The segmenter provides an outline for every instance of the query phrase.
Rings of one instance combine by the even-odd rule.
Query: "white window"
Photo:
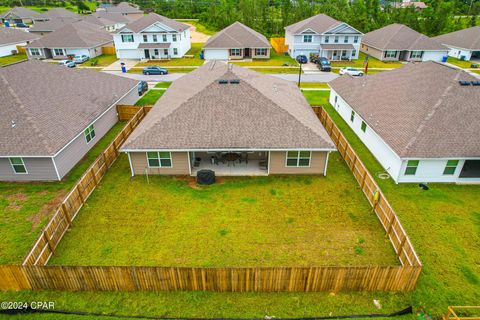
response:
[[[165,56],[168,56],[169,54],[168,49],[164,49],[163,51]]]
[[[94,125],[92,124],[86,129],[85,129],[84,133],[87,144],[88,143],[92,140],[94,139],[95,135]]]
[[[148,35],[143,35],[143,42],[148,42]]]
[[[241,56],[241,49],[230,49],[230,56]]]
[[[353,122],[354,122],[355,116],[355,112],[352,110],[351,112],[350,121]]]
[[[348,36],[344,36],[344,43],[348,43],[349,39],[349,37]]]
[[[325,36],[325,43],[329,43],[329,36]]]
[[[411,51],[410,56],[410,58],[417,59],[421,59],[423,56],[423,51]]]
[[[29,51],[31,56],[40,56],[40,49],[36,48],[30,48]]]
[[[19,158],[9,158],[11,165],[15,174],[26,174],[28,173],[25,165],[23,159],[18,157]]]
[[[311,35],[304,35],[303,38],[303,42],[310,43],[313,41],[313,36]]]
[[[172,41],[175,42],[177,41],[177,37],[174,33],[174,35],[172,35]]]
[[[351,56],[354,57],[356,56],[356,50],[354,50],[356,49],[352,50]]]
[[[174,55],[178,55],[178,49],[177,48],[173,48],[173,53]]]
[[[147,155],[148,167],[153,168],[165,167],[170,168],[172,167],[172,163],[171,154],[170,152],[147,152]]]
[[[408,159],[407,164],[404,175],[415,175],[419,164],[419,160],[409,160]]]
[[[361,130],[364,132],[366,132],[367,126],[367,124],[363,121],[362,120],[361,126]]]
[[[167,35],[163,34],[162,36],[162,40],[163,42],[167,42]]]
[[[122,42],[134,42],[134,38],[132,34],[124,34],[126,35],[121,35]]]
[[[265,48],[259,48],[255,49],[255,55],[258,56],[266,56],[267,54],[267,49]]]
[[[339,41],[339,36],[335,36],[334,39],[334,43],[338,43]]]
[[[63,56],[64,54],[64,50],[62,49],[55,48],[54,51],[54,55],[57,56]]]
[[[152,35],[153,41],[153,42],[157,42],[157,35]]]
[[[358,38],[358,36],[354,36],[354,41],[352,42],[357,43],[358,43],[359,36]]]
[[[158,49],[154,49],[154,55],[158,57],[159,55],[159,50]]]
[[[448,160],[446,166],[445,166],[443,174],[446,175],[454,175],[455,172],[459,162],[459,160]]]
[[[389,50],[385,51],[385,57],[388,58],[395,58],[397,54],[397,51],[392,51]]]
[[[310,151],[288,151],[286,154],[286,166],[289,167],[309,167],[310,165],[311,153]]]

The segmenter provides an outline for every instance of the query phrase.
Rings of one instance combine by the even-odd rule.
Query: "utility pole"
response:
[[[298,83],[298,87],[300,87],[301,78],[302,68],[302,63],[299,63],[299,72]]]

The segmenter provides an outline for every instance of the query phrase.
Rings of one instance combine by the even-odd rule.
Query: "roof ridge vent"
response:
[[[469,81],[464,81],[460,80],[459,83],[461,86],[470,86],[471,84],[471,82]]]
[[[228,84],[229,81],[226,79],[219,79],[218,82],[220,84]]]

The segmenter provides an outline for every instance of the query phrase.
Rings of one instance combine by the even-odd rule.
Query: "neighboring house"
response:
[[[373,57],[382,61],[441,61],[447,55],[448,49],[434,40],[402,24],[392,24],[368,33],[364,35],[361,46],[361,51]]]
[[[269,59],[271,46],[267,38],[263,35],[239,22],[235,22],[217,33],[208,39],[203,48],[204,56],[205,61],[214,59],[223,60],[229,60],[249,58],[260,59]]]
[[[32,41],[41,37],[37,36],[39,35],[34,35],[22,30],[2,27],[0,27],[0,57],[8,56],[14,53],[18,52],[17,46],[23,47]]]
[[[110,30],[106,29],[109,31],[116,31],[119,30],[125,26],[125,25],[138,19],[139,18],[133,18],[129,16],[122,15],[121,13],[111,13],[105,12],[99,11],[101,12],[95,12],[91,14],[91,15],[101,19],[105,19],[109,21],[114,22],[113,28],[111,27],[110,26]]]
[[[113,42],[112,35],[99,26],[87,22],[81,21],[66,25],[58,29],[27,45],[27,52],[29,59],[65,59],[69,56],[81,55],[85,55],[92,58],[102,54],[102,47],[111,47]]]
[[[144,12],[137,7],[139,6],[135,6],[126,2],[122,2],[114,6],[110,6],[108,7],[102,8],[102,10],[108,13],[119,13],[125,16],[128,16],[135,19],[140,18],[144,16]]]
[[[133,104],[138,98],[137,81],[87,69],[73,70],[62,66],[36,61],[28,61],[0,68],[0,91],[2,95],[0,102],[0,172],[0,180],[5,181],[61,180],[109,130],[118,121],[116,108],[116,104]]]
[[[3,25],[6,21],[11,24],[22,23],[27,24],[31,24],[38,20],[43,20],[42,15],[39,13],[27,8],[23,7],[15,7],[10,10],[0,14],[0,21]]]
[[[480,110],[479,106],[480,96],[480,86],[463,86],[458,82],[465,81],[479,83],[478,79],[463,70],[435,62],[430,61],[408,65],[402,68],[358,78],[345,75],[328,83],[331,87],[330,102],[334,108],[371,152],[396,183],[449,182],[480,182],[480,143],[478,138],[480,130]]]
[[[326,174],[329,152],[336,150],[331,139],[301,92],[294,83],[223,62],[214,60],[175,81],[126,141],[121,150],[128,153],[132,175],[196,175],[199,170],[210,169],[217,175]],[[236,154],[242,161],[232,161]],[[226,154],[232,155],[230,162],[223,158],[228,159]]]
[[[67,10],[63,8],[52,8],[46,12],[41,15],[44,20],[49,20],[63,18],[81,18],[81,15],[78,14],[74,12]]]
[[[323,57],[333,60],[349,60],[358,59],[359,49],[363,34],[359,31],[345,23],[334,19],[324,14],[319,14],[285,27],[285,44],[288,45],[288,52],[291,57],[295,58],[299,55],[304,55],[308,57],[312,54],[318,54]]]
[[[119,59],[155,59],[180,58],[187,53],[191,46],[190,33],[190,26],[162,16],[155,13],[151,13],[135,21],[128,24],[113,35],[116,49],[116,54]]]
[[[475,26],[469,28],[457,31],[442,35],[432,38],[434,40],[444,45],[449,48],[448,55],[462,60],[469,60],[473,58],[480,59],[480,26]]]
[[[28,30],[29,33],[40,35],[44,35],[50,33],[63,27],[66,25],[76,22],[80,21],[80,19],[78,18],[55,18],[57,19],[53,19],[45,21],[41,21],[35,22],[35,24],[31,26]]]
[[[87,15],[82,18],[83,21],[98,25],[105,29],[106,31],[111,32],[117,31],[126,25],[126,23],[119,23],[117,22],[104,17],[97,16],[93,14],[89,14],[91,15]]]

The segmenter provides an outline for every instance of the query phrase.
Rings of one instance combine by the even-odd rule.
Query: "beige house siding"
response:
[[[324,174],[325,164],[326,166],[327,156],[328,152],[324,151],[314,151],[311,156],[310,167],[286,167],[286,151],[271,151],[270,154],[270,174]]]
[[[146,168],[149,175],[190,175],[189,169],[188,152],[171,152],[172,160],[172,168],[148,168],[147,158],[145,152],[131,152],[130,155],[131,164],[133,169],[134,175],[141,175],[145,174]]]
[[[397,53],[396,57],[389,58],[385,58],[384,55],[384,51],[377,49],[362,43],[360,49],[360,51],[373,57],[379,60],[384,61],[398,61],[400,51],[397,51]]]

